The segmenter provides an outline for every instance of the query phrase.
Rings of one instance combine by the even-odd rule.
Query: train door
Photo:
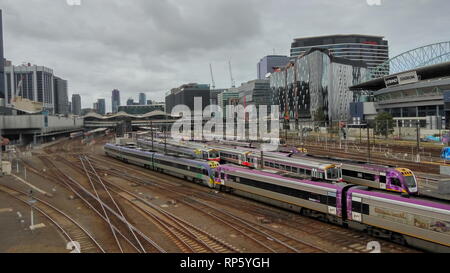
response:
[[[238,163],[239,165],[243,165],[243,162],[245,162],[245,155],[241,154],[239,154],[238,157]]]
[[[387,179],[386,177],[386,173],[380,173],[379,177],[380,189],[381,189],[385,190],[386,188]]]
[[[338,200],[336,201],[340,203],[340,216],[341,216],[343,221],[346,221],[348,218],[348,206],[347,201],[348,191],[353,187],[355,187],[355,185],[348,185],[343,188],[340,194],[337,195]],[[339,215],[339,207],[338,209],[338,217]]]

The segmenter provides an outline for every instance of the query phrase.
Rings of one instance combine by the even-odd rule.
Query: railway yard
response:
[[[85,253],[367,253],[373,251],[366,246],[375,241],[380,243],[382,253],[416,253],[422,250],[375,237],[359,231],[321,221],[259,202],[203,186],[166,174],[150,170],[109,157],[104,153],[104,144],[113,141],[112,137],[102,136],[84,145],[79,138],[61,140],[34,150],[30,153],[21,153],[13,162],[13,171],[11,176],[0,177],[0,221],[3,227],[0,231],[0,252],[48,252],[67,253],[73,251]],[[31,231],[30,211],[32,207],[34,215],[34,227]]]

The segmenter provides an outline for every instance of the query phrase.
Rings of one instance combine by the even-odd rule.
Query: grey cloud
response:
[[[122,91],[122,101],[131,96],[137,99],[137,92],[146,92],[149,99],[163,100],[165,91],[186,82],[210,83],[209,62],[213,65],[217,87],[230,87],[228,60],[233,62],[233,73],[238,84],[256,78],[256,64],[261,57],[271,54],[274,48],[277,54],[288,54],[291,41],[297,37],[341,33],[360,33],[386,36],[390,42],[392,55],[424,44],[448,39],[450,35],[447,16],[443,11],[449,10],[450,2],[445,0],[384,0],[381,7],[369,7],[364,0],[321,0],[309,1],[287,0],[82,0],[82,6],[68,6],[65,0],[0,0],[4,16],[5,56],[16,64],[26,61],[53,68],[56,74],[69,80],[70,92],[82,94],[83,107],[90,107],[96,98],[105,97],[109,109],[111,89],[118,88]]]

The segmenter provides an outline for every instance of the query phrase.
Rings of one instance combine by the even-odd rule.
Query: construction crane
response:
[[[231,61],[229,61],[229,69],[231,81],[231,85],[233,89],[234,88],[236,87],[235,81],[233,77],[232,70]]]
[[[215,87],[215,83],[213,73],[212,66],[210,63],[209,67],[210,65],[210,69],[212,84],[212,89],[215,89],[216,85]]]

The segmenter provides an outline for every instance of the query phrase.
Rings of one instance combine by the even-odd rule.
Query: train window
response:
[[[220,175],[221,179],[225,179],[225,173],[221,173],[221,177]]]
[[[291,166],[286,166],[286,171],[287,171],[291,172],[292,170]]]
[[[309,200],[312,201],[320,201],[320,195],[319,195],[315,193],[310,193],[309,196]]]
[[[345,169],[343,169],[342,172],[344,176],[355,177],[357,177],[357,172]]]
[[[352,201],[352,210],[353,212],[362,213],[362,203],[360,202]]]
[[[273,162],[270,162],[270,167],[273,168],[275,167],[273,166],[275,166]]]
[[[400,180],[396,178],[391,178],[391,183],[393,186],[402,187]]]
[[[307,175],[311,175],[312,174],[311,170],[306,170],[305,168],[305,174]]]
[[[297,173],[298,172],[298,168],[296,167],[292,167],[292,172]]]
[[[280,168],[280,164],[276,163],[275,164],[275,168],[278,169]]]
[[[367,204],[363,204],[362,207],[362,213],[366,215],[369,215],[370,213],[369,205]]]
[[[282,170],[286,170],[286,166],[284,165],[280,165],[280,169]]]
[[[321,195],[320,194],[319,199],[321,204],[327,204],[328,199],[327,196]]]
[[[382,183],[386,183],[386,176],[379,176],[379,182]]]
[[[363,173],[363,179],[373,181],[375,181],[375,175],[366,173]]]
[[[336,197],[330,196],[328,196],[327,203],[327,205],[332,206],[336,206],[337,202],[337,201]]]
[[[269,162],[265,161],[264,164],[264,165],[268,167],[269,166]]]
[[[203,175],[207,175],[206,176],[208,175],[208,170],[207,169],[203,169],[202,171]]]

